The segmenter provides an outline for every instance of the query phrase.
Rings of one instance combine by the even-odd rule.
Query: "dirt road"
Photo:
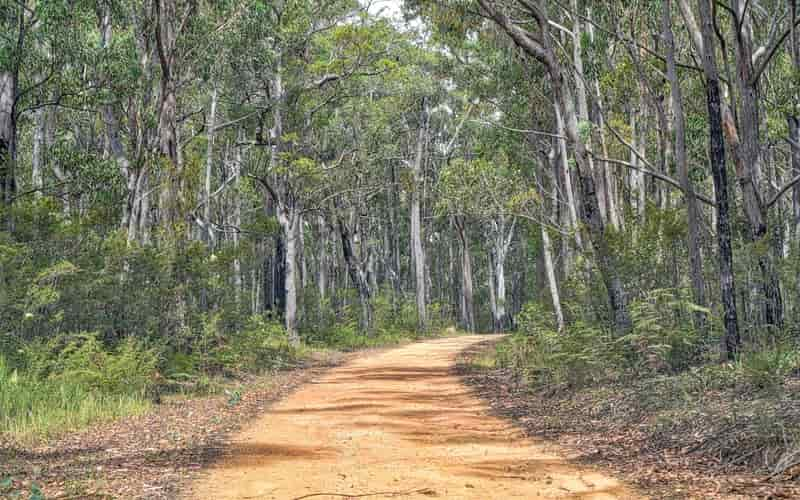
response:
[[[487,407],[450,371],[460,351],[488,338],[483,335],[427,341],[365,357],[331,371],[284,400],[237,437],[227,455],[187,493],[191,499],[259,499],[424,498],[476,499],[547,498],[611,499],[636,497],[617,480],[567,462],[552,445],[524,438],[510,423],[487,414]]]

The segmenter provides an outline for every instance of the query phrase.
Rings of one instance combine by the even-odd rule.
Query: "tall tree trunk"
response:
[[[563,332],[565,328],[565,322],[554,263],[552,243],[546,225],[542,222],[540,226],[542,242],[542,248],[540,254],[540,264],[541,269],[536,271],[542,272],[544,280],[539,281],[545,281],[549,292],[558,331]],[[556,156],[555,150],[551,149],[548,155],[542,152],[542,179],[552,178],[551,196],[552,200],[551,217],[553,221],[558,221],[558,190]],[[539,188],[542,199],[547,199],[548,193],[542,181]],[[549,170],[551,175],[546,174]],[[544,167],[549,165],[549,169]]]
[[[545,225],[541,223],[542,249],[544,266],[552,303],[558,331],[563,333],[565,326],[564,316],[562,310],[560,296],[558,288],[552,254],[552,244]]]
[[[587,86],[587,81],[585,76],[582,52],[583,35],[582,18],[579,14],[579,0],[570,0],[573,13],[573,29],[572,33],[573,43],[573,63],[575,70],[575,88],[578,118],[582,124],[589,125],[590,121]],[[609,215],[607,194],[607,190],[605,186],[606,178],[603,172],[599,172],[596,168],[591,154],[593,146],[591,133],[584,143],[588,153],[588,166],[595,178],[595,182],[599,188],[597,192],[600,216],[604,223],[608,222]]]
[[[506,217],[502,215],[491,221],[493,235],[492,242],[493,266],[494,282],[496,286],[495,299],[495,306],[493,309],[493,323],[494,330],[498,332],[505,331],[509,325],[509,321],[506,305],[507,301],[505,271],[505,263],[514,235],[516,219],[512,220],[510,227],[506,228],[507,224]]]
[[[564,187],[570,226],[570,230],[573,234],[578,251],[583,250],[583,245],[578,218],[577,201],[575,197],[572,181],[572,175],[569,168],[569,159],[567,147],[567,134],[562,112],[560,109],[559,103],[555,102],[554,105],[558,134],[560,137],[558,141],[561,172],[564,182]],[[567,271],[570,266],[565,265]]]
[[[103,120],[110,153],[116,162],[127,191],[127,197],[122,219],[121,225],[128,235],[127,242],[129,246],[137,237],[139,223],[139,217],[141,213],[141,184],[144,180],[142,173],[133,167],[128,153],[121,139],[121,129],[120,120],[113,102],[109,102],[101,105],[101,116]],[[101,47],[106,51],[110,50],[113,35],[112,28],[111,7],[104,4],[98,11],[101,40]]]
[[[295,210],[290,208],[278,211],[278,219],[283,230],[285,245],[285,308],[284,314],[288,340],[291,345],[299,345],[300,340],[298,330],[298,295],[297,291],[298,279],[298,230],[299,217]]]
[[[630,158],[632,164],[641,167],[646,167],[640,164],[639,158],[645,156],[646,123],[646,105],[644,95],[645,90],[640,83],[639,99],[639,103],[637,107],[631,110],[632,147],[637,151],[631,151]],[[636,211],[640,225],[644,222],[645,218],[646,204],[646,185],[644,172],[635,169],[630,171],[631,183],[631,190],[636,197]]]
[[[183,256],[186,238],[181,226],[183,220],[181,214],[183,207],[183,177],[181,156],[178,143],[176,59],[177,55],[178,19],[176,0],[155,0],[156,24],[155,28],[157,52],[161,70],[158,122],[159,151],[167,171],[167,178],[161,193],[161,200],[159,208],[162,212],[162,223],[175,249],[172,258],[172,278],[174,282],[174,315],[177,335],[184,335],[188,329],[187,320],[188,310],[186,293],[187,283],[184,266],[180,262]]]
[[[795,93],[794,104],[795,114],[787,117],[791,142],[790,178],[800,176],[800,116],[796,113],[800,113],[800,97]],[[796,25],[798,17],[798,6],[796,0],[787,0],[789,5],[791,30],[790,35],[792,62],[796,74],[800,73],[800,30]],[[796,250],[800,252],[800,183],[794,185],[792,193],[792,234]]]
[[[324,311],[327,298],[328,278],[328,227],[324,217],[319,216],[317,221],[319,234],[318,267],[318,277],[317,281],[319,300],[320,316]]]
[[[494,249],[493,245],[488,253],[488,269],[487,278],[490,310],[492,321],[492,328],[496,329],[497,305],[496,288],[495,269],[495,265],[494,261],[496,257],[494,254]]]
[[[44,184],[44,170],[46,161],[45,158],[47,147],[46,141],[47,123],[47,108],[44,107],[37,110],[34,117],[34,131],[32,157],[32,168],[31,177],[33,189],[37,190],[35,194],[36,198],[41,197]]]
[[[398,186],[396,175],[396,167],[391,161],[387,167],[388,172],[389,184],[388,202],[389,222],[388,226],[389,234],[389,258],[387,269],[393,292],[393,301],[394,307],[397,307],[397,303],[401,293],[401,267],[400,256],[401,252],[400,245],[400,230],[397,212],[399,203]]]
[[[203,214],[204,232],[203,239],[207,246],[211,247],[214,240],[214,235],[211,220],[211,189],[214,158],[214,149],[216,134],[216,118],[218,91],[217,85],[215,81],[211,94],[210,105],[207,127],[208,127],[204,182],[203,203],[204,201]]]
[[[733,272],[730,222],[722,111],[719,74],[715,50],[715,35],[710,3],[705,0],[698,0],[701,23],[701,52],[705,77],[705,82],[709,120],[709,153],[715,190],[715,199],[717,207],[717,217],[718,259],[720,274],[721,297],[723,306],[723,321],[725,332],[723,337],[722,354],[723,359],[733,359],[739,351],[741,341],[739,332],[735,299],[735,284]]]
[[[15,175],[17,130],[15,103],[17,95],[17,73],[10,71],[0,71],[0,210],[1,224],[8,230],[12,229],[11,217],[7,210],[10,206],[16,191],[16,179]]]
[[[235,254],[233,264],[235,296],[235,301],[238,310],[241,306],[241,297],[243,289],[242,266],[240,251],[240,244],[241,236],[240,232],[242,223],[242,194],[240,190],[240,184],[243,162],[241,146],[236,145],[235,159],[233,167],[233,174],[234,178],[233,185],[234,190],[233,201],[232,225],[234,226],[233,235],[233,242]],[[239,132],[239,142],[242,142],[243,137],[243,133]]]
[[[421,208],[422,188],[423,178],[424,148],[427,136],[428,116],[426,107],[427,103],[423,100],[421,117],[417,139],[415,158],[413,164],[413,174],[414,182],[411,199],[411,212],[410,216],[411,242],[414,270],[417,312],[418,316],[418,329],[422,332],[427,330],[426,285],[426,264],[422,232]]]
[[[454,216],[455,223],[461,248],[461,256],[462,260],[461,264],[461,323],[463,328],[469,332],[476,332],[474,309],[473,274],[472,269],[471,255],[468,238],[466,232],[466,225],[463,216]]]
[[[733,158],[742,195],[742,203],[753,242],[757,244],[766,243],[769,233],[765,207],[758,186],[758,178],[761,172],[761,151],[759,135],[760,122],[758,96],[758,79],[754,76],[752,39],[749,33],[749,15],[741,6],[739,0],[733,0],[731,7],[736,11],[734,29],[738,32],[734,39],[737,73],[736,82],[741,104],[738,114],[739,123],[738,129],[729,108],[723,111],[724,128]],[[781,288],[776,266],[769,252],[759,252],[758,262],[762,277],[761,286],[764,297],[764,309],[763,314],[765,323],[780,328],[783,324],[783,308]]]
[[[791,147],[790,166],[791,177],[795,177],[800,176],[800,116],[789,116],[787,118],[789,129],[789,135],[792,142],[790,146]],[[792,229],[793,235],[796,245],[800,244],[800,182],[794,186],[792,194],[792,222],[793,220]],[[796,68],[800,71],[800,65]]]
[[[178,17],[176,0],[156,0],[156,44],[161,70],[158,122],[159,150],[162,156],[166,161],[167,172],[161,195],[160,208],[163,222],[168,233],[179,241],[183,239],[179,234],[178,224],[182,222],[181,213],[183,192],[182,187],[183,180],[178,141],[177,110],[177,77],[176,73],[177,39],[178,33],[177,29]]]
[[[692,182],[689,176],[685,136],[685,120],[682,99],[682,91],[678,76],[675,58],[675,48],[671,15],[671,0],[665,0],[662,15],[664,37],[666,44],[667,71],[671,89],[671,98],[675,133],[674,154],[681,185],[686,198],[688,223],[688,245],[690,272],[694,301],[698,306],[706,307],[705,286],[702,267],[702,259],[700,245],[700,211]],[[700,332],[705,330],[705,313],[699,311],[694,314],[694,325]]]
[[[621,227],[621,220],[617,206],[617,185],[615,177],[608,162],[601,162],[602,169],[605,179],[603,185],[606,191],[605,197],[607,204],[608,221],[611,227],[618,231]],[[599,79],[595,78],[595,88],[598,114],[598,126],[601,146],[604,159],[609,157],[608,147],[605,126],[605,119],[600,88]]]
[[[337,220],[342,247],[342,255],[347,267],[348,273],[358,293],[362,312],[361,323],[362,332],[369,334],[372,332],[372,318],[373,314],[372,309],[371,298],[372,294],[367,276],[362,262],[358,262],[356,256],[354,255],[352,237],[348,225],[343,221],[340,215]]]

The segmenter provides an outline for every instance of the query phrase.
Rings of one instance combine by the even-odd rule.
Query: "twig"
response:
[[[422,494],[429,495],[435,493],[431,488],[423,488],[422,489],[402,491],[389,491],[361,494],[357,494],[325,493],[326,492],[319,493],[315,493],[293,498],[292,500],[301,500],[314,497],[325,496],[330,496],[346,498],[360,498],[383,495],[386,496],[397,496],[415,494]]]

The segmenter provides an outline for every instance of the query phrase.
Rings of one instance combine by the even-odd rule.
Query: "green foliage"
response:
[[[633,330],[618,341],[626,344],[633,350],[637,371],[664,372],[674,372],[684,370],[700,361],[703,347],[700,337],[692,325],[691,314],[697,312],[708,316],[710,311],[697,307],[689,301],[684,290],[657,289],[649,291],[630,305],[630,312],[633,323]]]
[[[25,347],[28,359],[27,372],[40,379],[49,378],[72,383],[107,394],[130,394],[143,396],[152,388],[159,359],[155,350],[145,348],[141,341],[131,338],[124,339],[112,351],[106,348],[97,333],[80,333],[72,335],[67,334],[45,342],[35,342]]]
[[[0,434],[9,434],[17,439],[28,440],[82,427],[92,423],[142,412],[148,407],[148,403],[141,394],[131,393],[108,393],[67,377],[53,376],[45,378],[40,378],[10,367],[4,357],[0,356]]]
[[[23,483],[15,480],[11,477],[0,479],[0,494],[3,498],[35,500],[45,500],[44,494],[38,484],[34,482],[30,482],[27,486]]]
[[[219,317],[213,317],[207,320],[202,342],[206,348],[202,350],[203,362],[206,371],[234,374],[245,372],[255,373],[271,370],[285,368],[292,365],[303,352],[289,345],[282,325],[273,321],[266,321],[262,316],[252,316],[241,330],[225,334],[219,330]]]
[[[767,349],[744,353],[736,363],[734,367],[744,383],[753,388],[774,391],[783,386],[789,376],[800,373],[800,352],[797,345],[786,343]]]
[[[654,290],[629,305],[634,327],[624,336],[616,336],[610,330],[599,327],[596,321],[578,319],[569,324],[563,332],[558,332],[550,319],[553,315],[537,303],[528,303],[518,317],[519,330],[507,344],[499,348],[498,359],[502,364],[513,368],[536,385],[580,387],[618,380],[626,376],[637,376],[679,372],[699,363],[712,346],[705,343],[692,326],[691,314],[698,310],[684,297],[685,293],[672,290]]]
[[[573,324],[563,333],[557,332],[551,323],[543,318],[550,318],[537,304],[528,304],[519,315],[519,332],[512,337],[510,346],[500,356],[501,363],[516,368],[529,380],[538,385],[547,386],[567,385],[581,386],[599,378],[607,378],[606,370],[618,366],[624,357],[622,353],[614,349],[615,344],[609,332],[582,322]]]

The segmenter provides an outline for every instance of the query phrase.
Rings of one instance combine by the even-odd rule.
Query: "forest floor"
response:
[[[490,338],[486,336],[464,336],[421,342],[367,356],[361,356],[314,379],[278,403],[238,435],[211,469],[183,493],[186,498],[218,499],[391,498],[443,498],[466,499],[553,498],[611,499],[639,497],[631,489],[592,466],[577,464],[564,457],[562,449],[543,440],[525,438],[519,428],[507,420],[489,414],[489,408],[453,371],[459,353]]]
[[[659,406],[658,401],[673,399],[678,391],[668,379],[656,385],[646,380],[622,382],[618,385],[584,390],[535,390],[510,369],[497,367],[493,362],[495,339],[462,351],[457,362],[457,370],[466,384],[491,406],[491,414],[514,422],[525,435],[561,445],[574,463],[600,467],[653,498],[662,499],[701,499],[800,498],[800,470],[798,456],[787,453],[790,459],[782,474],[769,474],[753,463],[739,459],[770,453],[762,433],[773,434],[779,426],[788,435],[797,424],[792,415],[797,406],[793,398],[748,398],[728,392],[708,390],[703,399],[692,404],[678,405],[673,415]],[[738,450],[730,457],[719,450],[723,444],[731,450]],[[789,415],[768,419],[777,409]]]
[[[330,352],[317,355],[294,368],[229,383],[228,394],[203,397],[170,398],[143,415],[127,417],[110,423],[95,425],[85,430],[68,434],[56,439],[33,444],[3,441],[0,435],[0,498],[44,498],[48,500],[142,499],[175,499],[194,476],[219,458],[232,436],[256,417],[263,414],[272,403],[285,397],[298,387],[349,359],[365,353],[346,354]],[[29,495],[33,488],[43,492],[43,496]]]

